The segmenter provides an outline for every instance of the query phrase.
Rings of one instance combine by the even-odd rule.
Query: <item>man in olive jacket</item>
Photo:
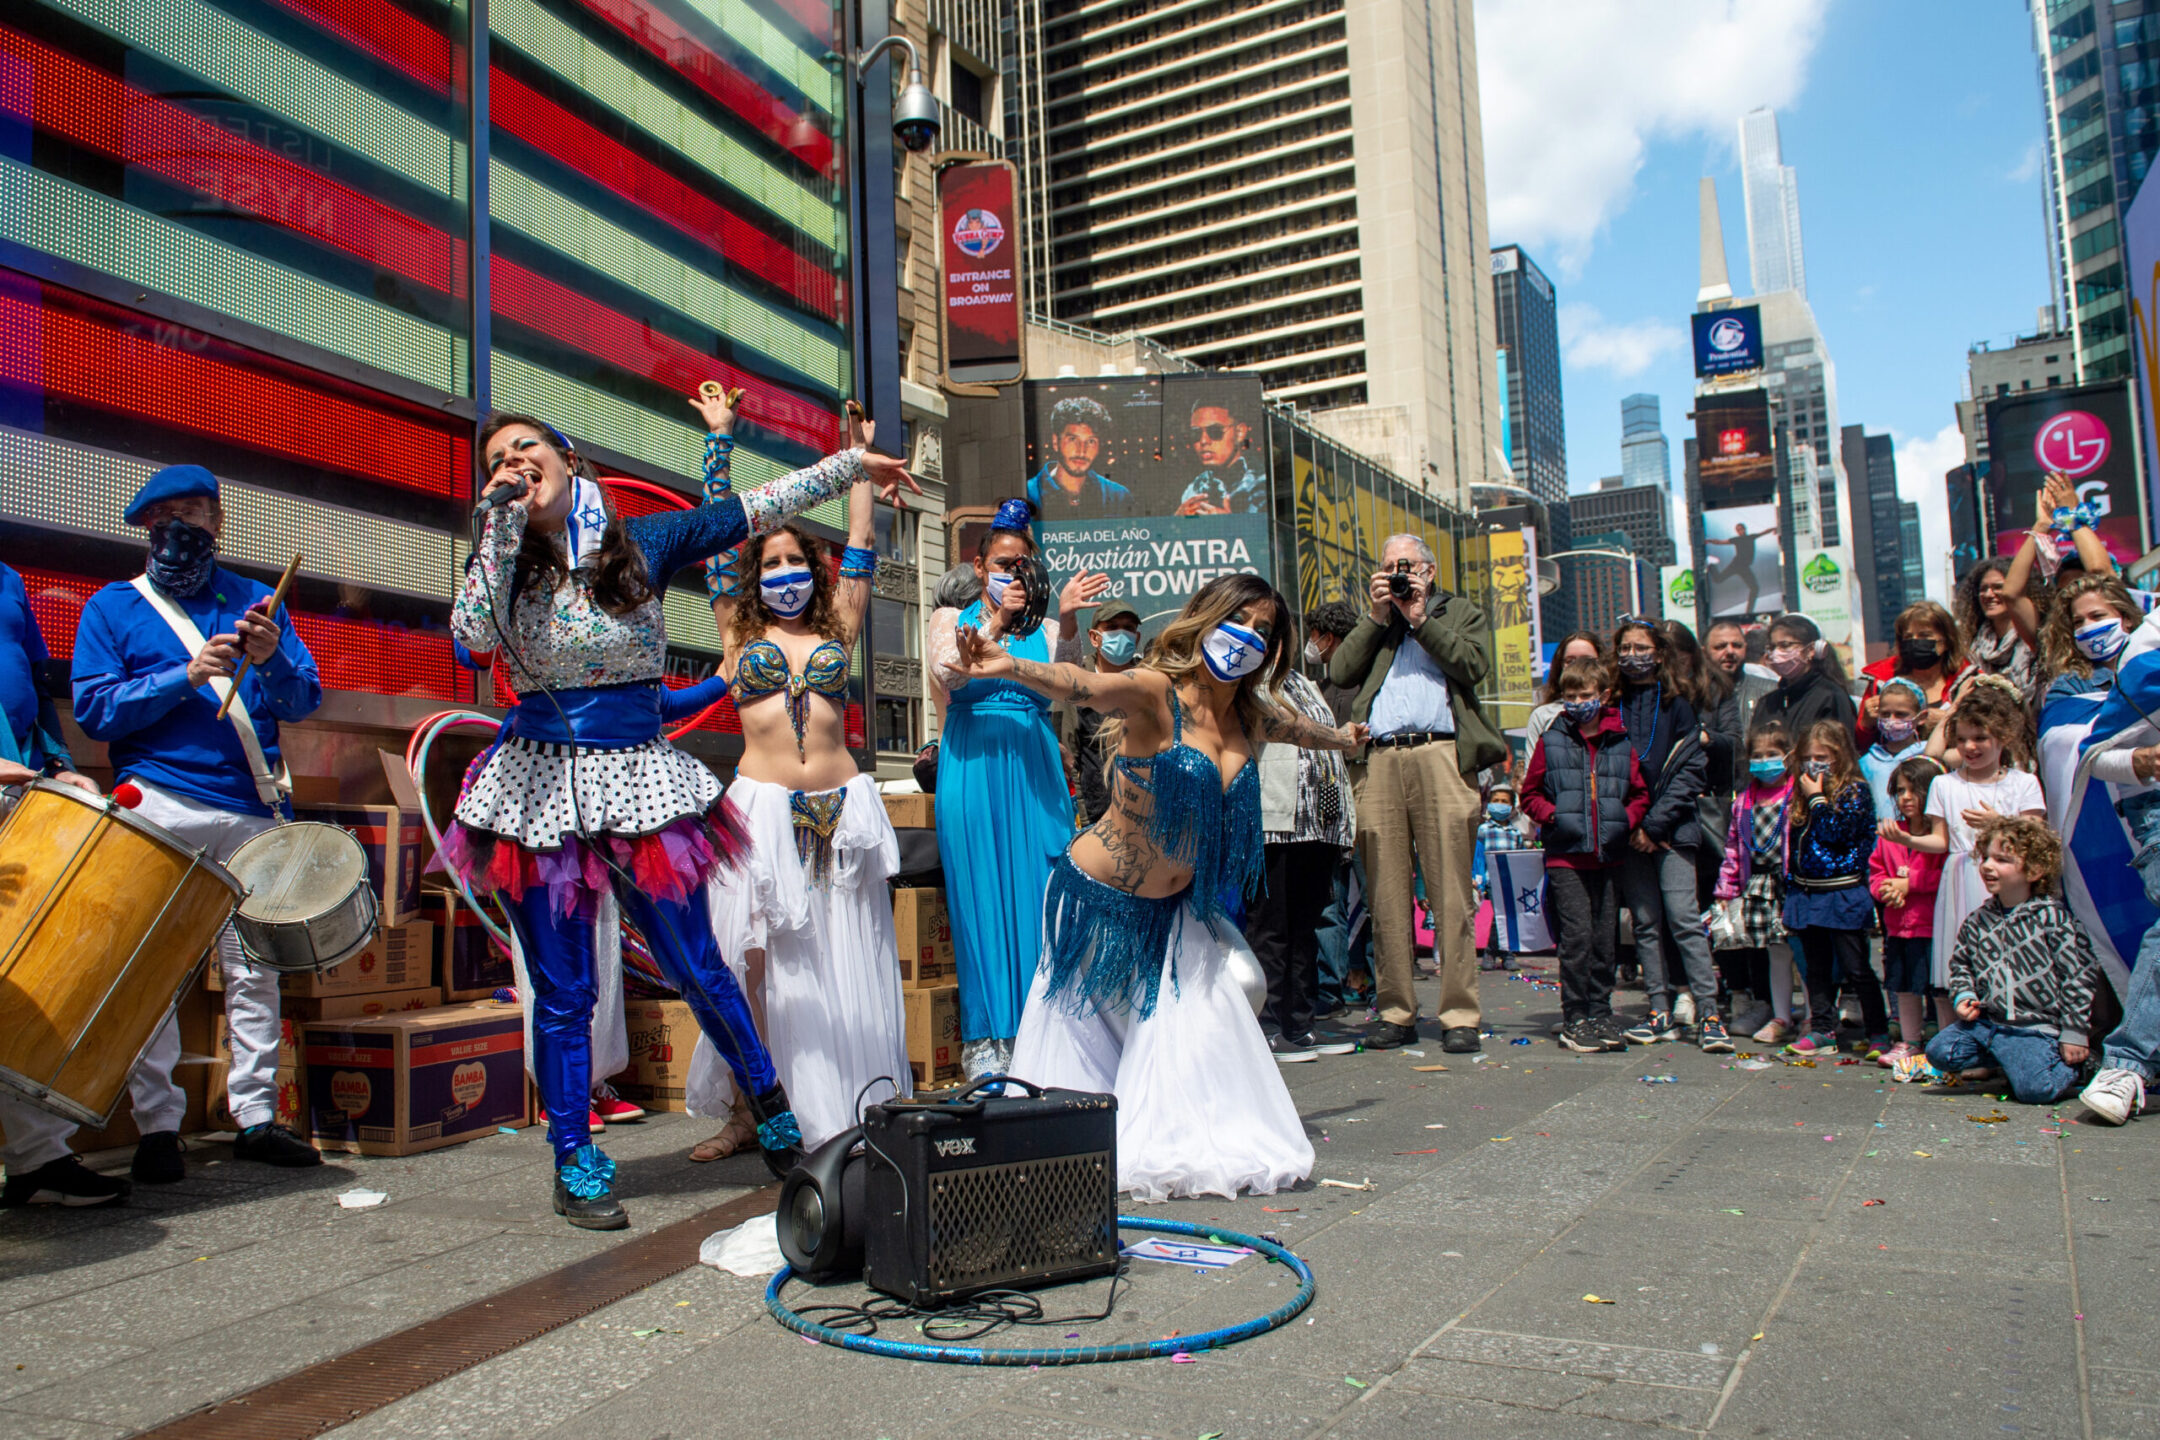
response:
[[[1337,686],[1356,689],[1351,718],[1369,724],[1372,739],[1364,775],[1355,792],[1358,844],[1367,882],[1380,1019],[1364,1036],[1365,1048],[1391,1048],[1417,1041],[1413,927],[1413,853],[1423,877],[1441,975],[1439,1013],[1444,1049],[1458,1054],[1478,1050],[1481,1015],[1474,933],[1473,852],[1481,805],[1476,776],[1508,755],[1505,744],[1480,708],[1475,689],[1489,669],[1487,618],[1475,604],[1434,587],[1435,560],[1425,541],[1399,534],[1384,544],[1381,570],[1371,578],[1368,612],[1331,655],[1328,678]]]

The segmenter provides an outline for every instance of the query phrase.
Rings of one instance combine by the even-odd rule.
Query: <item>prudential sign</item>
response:
[[[1759,369],[1764,364],[1759,306],[1745,307],[1698,313],[1692,317],[1696,375],[1709,378],[1738,374]]]

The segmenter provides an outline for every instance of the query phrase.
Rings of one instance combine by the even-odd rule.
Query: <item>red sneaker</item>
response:
[[[589,1134],[598,1135],[603,1133],[606,1123],[598,1110],[590,1110],[588,1114]],[[548,1122],[547,1112],[543,1109],[537,1112],[537,1124],[544,1127]]]
[[[644,1109],[619,1097],[608,1087],[602,1086],[592,1102],[595,1120],[607,1124],[635,1123],[642,1120],[648,1114]]]

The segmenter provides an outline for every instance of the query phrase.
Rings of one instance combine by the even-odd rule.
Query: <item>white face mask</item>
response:
[[[1002,606],[1004,596],[1014,578],[1011,574],[1000,571],[991,571],[984,584],[984,604],[986,609],[995,609]]]
[[[1303,657],[1307,664],[1316,666],[1326,663],[1326,657],[1316,639],[1309,639],[1304,646]]]
[[[2128,642],[2121,621],[2115,618],[2109,618],[2074,631],[2073,638],[2076,647],[2085,658],[2097,662],[2109,662]]]
[[[1232,622],[1224,622],[1211,631],[1202,644],[1203,660],[1209,670],[1219,681],[1230,682],[1239,679],[1257,669],[1264,660],[1268,641],[1257,632]]]
[[[807,568],[793,568],[764,574],[760,580],[761,597],[766,607],[782,619],[791,619],[801,614],[809,605],[814,589],[812,572]]]

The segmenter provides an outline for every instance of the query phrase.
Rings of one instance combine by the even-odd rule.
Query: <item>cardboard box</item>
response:
[[[423,860],[424,833],[418,809],[395,805],[333,805],[295,809],[295,819],[333,825],[351,831],[367,856],[371,882],[379,901],[379,924],[390,929],[418,916],[420,895],[419,879]]]
[[[927,989],[912,989],[904,992],[907,1052],[916,1085],[939,1084],[960,1074],[960,1034],[956,985]]]
[[[363,1019],[438,1007],[444,1002],[441,990],[432,984],[414,988],[312,997],[289,996],[282,999],[283,1012],[288,1021],[308,1021]]]
[[[942,889],[934,887],[901,887],[892,892],[899,964],[906,989],[934,988],[955,984],[956,960],[951,929]]]
[[[297,1027],[300,1022],[292,1012],[292,1007],[301,1002],[288,1002],[281,1017],[280,1025],[281,1031],[277,1063],[280,1068],[297,1067],[301,1062]],[[221,1011],[216,1018],[214,1040],[210,1054],[214,1065],[223,1065],[229,1061],[229,1028],[226,1016]]]
[[[421,893],[422,914],[435,926],[437,951],[437,980],[446,1003],[489,999],[496,989],[515,985],[515,972],[508,955],[493,943],[478,914],[455,889],[430,887]]]
[[[698,1024],[689,1003],[678,1001],[629,1000],[625,1008],[630,1065],[609,1081],[619,1095],[657,1113],[686,1111],[685,1081],[699,1034]]]
[[[309,1137],[318,1149],[376,1155],[408,1155],[492,1134],[499,1125],[524,1126],[528,1116],[521,1009],[513,1005],[485,1002],[396,1014],[368,1020],[306,1022],[300,1028]]]
[[[422,920],[380,929],[365,948],[350,959],[322,971],[283,974],[280,980],[280,990],[285,997],[309,998],[418,989],[432,984],[433,926]]]
[[[919,793],[883,794],[882,798],[891,824],[897,828],[934,828],[934,795]]]

